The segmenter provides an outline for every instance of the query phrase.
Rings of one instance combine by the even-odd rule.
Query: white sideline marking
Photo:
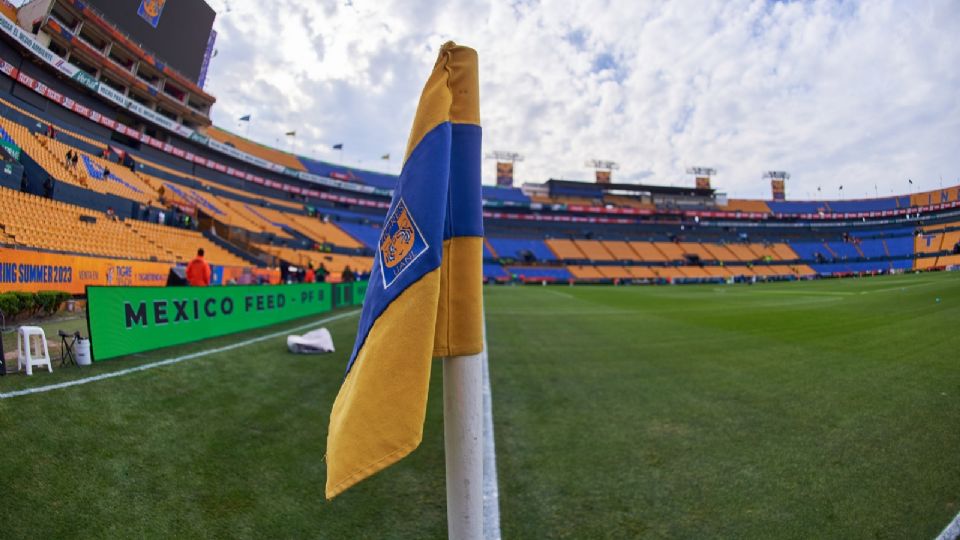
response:
[[[0,393],[0,399],[7,399],[20,396],[41,393],[121,376],[154,368],[175,364],[188,360],[231,350],[298,331],[313,327],[317,325],[358,314],[361,310],[353,310],[282,331],[268,334],[229,345],[197,352],[172,358],[145,364],[135,367],[85,378],[50,385],[31,388],[4,393]]]
[[[543,291],[543,292],[569,299],[575,299],[577,298],[568,293],[551,290],[549,288]]]
[[[960,535],[960,514],[958,514],[944,529],[937,538],[937,540],[956,540]]]
[[[496,467],[495,444],[492,417],[492,396],[489,376],[488,355],[488,349],[486,339],[486,328],[484,328],[484,347],[482,368],[483,423],[483,521],[484,537],[489,540],[501,540],[498,481]]]

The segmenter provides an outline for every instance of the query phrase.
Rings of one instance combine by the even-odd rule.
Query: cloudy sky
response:
[[[296,129],[296,152],[321,159],[340,161],[331,144],[344,143],[344,163],[397,173],[419,93],[442,43],[450,39],[479,50],[484,151],[510,150],[526,156],[516,169],[518,181],[540,182],[550,178],[591,179],[587,159],[610,159],[620,164],[614,180],[669,185],[692,185],[687,166],[707,166],[719,169],[713,185],[733,197],[769,198],[769,184],[760,178],[764,170],[789,170],[788,198],[828,197],[837,197],[840,184],[846,198],[910,192],[909,177],[917,190],[960,183],[960,4],[955,0],[776,2],[757,0],[606,1],[346,0],[333,1],[271,0],[207,0],[217,10],[218,54],[212,63],[206,87],[219,98],[213,116],[216,124],[267,144],[289,148],[284,132]],[[494,164],[484,163],[484,183],[494,183]],[[245,113],[253,116],[249,128],[236,120]]]

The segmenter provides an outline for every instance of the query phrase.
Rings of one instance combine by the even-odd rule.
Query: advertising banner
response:
[[[785,181],[782,179],[772,179],[771,181],[772,197],[774,201],[785,201]]]
[[[514,164],[511,162],[497,162],[496,167],[496,186],[512,187],[514,183]]]
[[[0,292],[22,291],[27,292],[35,292],[49,290],[67,292],[73,294],[83,294],[87,285],[122,286],[153,286],[165,284],[171,264],[79,256],[0,248]]]
[[[596,183],[601,184],[607,184],[611,183],[612,172],[609,170],[596,170],[595,176],[596,178]]]
[[[263,327],[298,318],[322,314],[336,307],[361,305],[367,284],[363,282],[344,284],[317,283],[268,286],[260,285],[246,285],[215,287],[88,287],[88,321],[94,361],[99,361],[140,352]]]
[[[154,28],[157,28],[166,0],[141,0],[137,13],[143,19]]]
[[[711,184],[710,177],[695,177],[695,189],[700,190],[707,190],[711,189]]]

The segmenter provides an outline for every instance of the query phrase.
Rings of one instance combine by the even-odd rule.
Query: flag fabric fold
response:
[[[472,49],[447,42],[442,48],[433,70],[424,87],[412,127],[400,175],[382,231],[347,372],[331,414],[327,445],[327,471],[326,498],[331,498],[408,455],[421,443],[433,357],[477,354],[482,351],[482,279],[481,138],[477,54]]]
[[[343,148],[343,144],[341,143],[336,143],[338,144],[335,144],[331,147],[335,150],[342,150]]]
[[[248,122],[251,120],[251,115],[247,114],[239,118],[239,121],[243,121]]]

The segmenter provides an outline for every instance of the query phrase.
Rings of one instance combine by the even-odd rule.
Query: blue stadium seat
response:
[[[836,255],[839,259],[844,260],[857,259],[861,257],[854,244],[843,242],[829,242],[828,244],[830,248]]]
[[[378,249],[381,229],[368,225],[344,221],[342,221],[335,224],[352,237],[370,249]]]
[[[902,236],[884,239],[888,249],[890,257],[897,257],[912,256],[914,253],[914,238],[911,234],[910,236]]]
[[[884,240],[878,239],[868,239],[860,241],[860,248],[866,258],[882,258],[886,257],[886,251],[884,247]]]
[[[522,260],[522,254],[525,250],[531,252],[538,261],[553,261],[557,260],[553,253],[542,240],[533,240],[501,238],[489,237],[488,240],[501,258],[511,258],[517,260]]]
[[[832,256],[826,250],[822,243],[818,242],[791,242],[789,245],[797,254],[800,259],[805,260],[815,260],[815,254],[818,253],[828,259]]]
[[[773,213],[785,213],[789,214],[806,213],[814,214],[821,211],[828,212],[828,208],[822,202],[816,201],[768,201],[767,203]]]
[[[523,194],[521,190],[517,188],[497,187],[484,185],[482,188],[482,199],[489,201],[493,201],[510,204],[527,205],[530,203],[530,198]]]
[[[897,203],[896,198],[892,197],[887,198],[860,200],[828,201],[827,203],[832,211],[836,213],[853,213],[877,211],[889,210],[893,210],[897,208]]]
[[[483,266],[483,274],[484,278],[489,279],[508,279],[510,276],[500,265],[496,264],[485,263]]]

